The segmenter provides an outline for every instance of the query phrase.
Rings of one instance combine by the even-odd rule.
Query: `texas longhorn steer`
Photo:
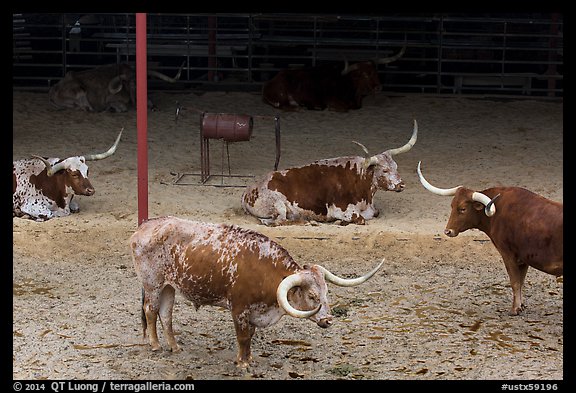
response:
[[[502,257],[509,277],[513,293],[513,301],[510,314],[517,315],[525,308],[522,289],[529,266],[556,276],[563,276],[563,204],[553,201],[520,187],[494,187],[479,192],[460,186],[447,189],[438,188],[430,184],[422,175],[419,162],[417,170],[420,181],[427,190],[439,195],[454,196],[451,204],[452,210],[444,233],[450,237],[455,237],[461,232],[474,228],[482,231],[488,236]]]
[[[344,67],[332,65],[320,65],[306,68],[282,70],[263,85],[262,96],[264,102],[282,110],[295,110],[301,107],[311,110],[323,110],[327,108],[334,111],[345,112],[362,108],[363,98],[382,89],[378,73],[378,65],[394,62],[404,55],[406,49],[405,45],[399,53],[393,56],[372,61],[363,61],[350,65],[345,60]]]
[[[37,221],[42,221],[57,217],[65,216],[79,211],[79,206],[73,199],[74,195],[92,196],[95,191],[88,177],[89,168],[85,162],[93,160],[100,160],[111,156],[116,150],[122,134],[123,128],[119,133],[114,144],[105,153],[69,157],[64,159],[35,156],[32,158],[13,161],[13,216],[21,217],[26,216]]]
[[[351,156],[319,160],[303,166],[270,172],[260,179],[246,188],[242,196],[241,203],[245,212],[259,218],[264,225],[279,225],[307,221],[329,222],[339,220],[344,224],[352,223],[359,224],[378,216],[379,212],[373,203],[374,194],[380,189],[401,192],[404,188],[404,183],[399,174],[393,156],[406,152],[416,143],[418,130],[416,119],[414,125],[412,137],[404,146],[388,150],[370,157],[366,148],[357,142],[366,152],[367,157]]]
[[[58,109],[77,108],[91,112],[101,112],[105,111],[118,112],[125,112],[136,105],[136,76],[135,71],[130,65],[124,63],[118,64],[104,65],[90,69],[79,71],[70,71],[66,73],[65,77],[49,89],[49,102]],[[176,82],[180,77],[183,64],[174,79],[157,71],[148,70],[148,76],[152,76],[171,83]],[[154,105],[148,99],[148,107],[153,109]]]
[[[285,314],[300,318],[308,318],[324,329],[332,323],[327,293],[326,281],[342,286],[354,286],[363,283],[375,274],[385,260],[364,276],[352,279],[339,278],[320,265],[300,267],[283,247],[260,233],[233,225],[207,223],[166,216],[152,219],[141,224],[129,240],[135,269],[142,283],[142,315],[143,337],[149,329],[149,342],[153,350],[160,350],[156,326],[156,321],[159,314],[169,346],[173,352],[180,349],[175,339],[172,324],[172,313],[176,290],[192,302],[197,309],[204,305],[220,306],[230,310],[235,328],[238,346],[237,363],[238,367],[247,367],[251,359],[251,340],[257,327],[264,328],[275,324]]]

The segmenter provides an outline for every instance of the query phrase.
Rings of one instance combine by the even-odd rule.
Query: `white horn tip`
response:
[[[419,161],[417,167],[417,173],[421,179],[423,176],[421,172],[421,161]]]

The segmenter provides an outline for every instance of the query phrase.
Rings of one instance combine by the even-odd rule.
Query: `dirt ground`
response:
[[[430,194],[420,184],[415,170],[420,159],[425,177],[440,188],[463,185],[480,190],[497,185],[521,186],[557,201],[563,201],[563,103],[533,100],[499,100],[409,95],[367,97],[363,109],[347,113],[308,111],[280,113],[281,143],[280,169],[324,158],[363,153],[351,140],[362,142],[372,153],[401,146],[411,137],[413,118],[419,122],[418,142],[409,152],[395,157],[407,188],[401,193],[379,191],[375,197],[382,214],[363,226],[326,224],[265,227],[239,207],[243,187],[218,187],[223,180],[225,185],[244,185],[250,178],[212,179],[202,187],[197,176],[187,175],[185,184],[174,184],[179,175],[200,173],[199,112],[248,114],[255,117],[252,140],[229,144],[231,171],[237,175],[261,175],[273,168],[275,159],[273,109],[262,102],[258,94],[214,92],[202,94],[150,93],[159,110],[148,114],[149,174],[149,217],[169,215],[204,221],[232,223],[264,233],[285,247],[300,265],[317,263],[342,276],[363,275],[385,256],[385,267],[366,283],[353,289],[329,285],[329,299],[336,319],[329,329],[321,329],[312,322],[285,316],[275,326],[257,331],[252,344],[254,363],[247,371],[235,367],[236,339],[229,311],[215,307],[194,308],[189,301],[177,295],[174,313],[175,331],[183,352],[171,353],[159,328],[162,351],[153,353],[140,334],[140,284],[135,274],[127,241],[137,226],[137,158],[136,113],[90,113],[53,110],[45,93],[13,92],[13,160],[34,154],[61,157],[106,151],[122,126],[126,128],[115,156],[90,163],[90,178],[97,191],[92,197],[79,196],[80,213],[43,222],[13,218],[13,379],[224,380],[319,380],[342,379],[401,380],[563,380],[563,280],[530,268],[524,287],[528,307],[521,316],[509,316],[513,296],[502,260],[485,234],[473,229],[450,239],[442,234],[450,212],[450,198]],[[211,172],[221,173],[221,141],[211,141]],[[174,117],[177,101],[182,107],[177,122]]]

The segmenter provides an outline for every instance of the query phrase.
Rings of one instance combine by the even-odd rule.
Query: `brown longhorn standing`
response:
[[[142,320],[144,337],[149,332],[149,341],[153,350],[161,349],[155,325],[159,314],[171,351],[179,351],[172,327],[172,312],[176,290],[192,302],[196,308],[205,305],[221,306],[231,311],[238,343],[237,366],[247,367],[251,359],[251,340],[256,328],[264,328],[274,324],[285,314],[300,318],[308,318],[324,328],[329,327],[332,322],[327,294],[327,281],[342,286],[354,286],[363,283],[376,273],[385,260],[364,276],[353,279],[339,278],[320,265],[300,267],[281,246],[262,234],[232,225],[206,223],[167,216],[143,222],[130,239],[134,267],[143,287]]]
[[[513,293],[512,307],[510,311],[511,315],[518,315],[525,307],[522,290],[524,282],[529,266],[556,276],[563,276],[563,204],[548,199],[520,187],[494,187],[479,192],[460,186],[446,189],[433,186],[422,175],[419,162],[417,170],[420,181],[426,189],[437,195],[453,196],[451,213],[444,232],[448,237],[455,237],[461,232],[475,228],[480,230],[488,236],[502,257],[509,277]]]

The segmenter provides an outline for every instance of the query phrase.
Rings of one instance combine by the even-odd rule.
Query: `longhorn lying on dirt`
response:
[[[513,301],[510,314],[517,315],[525,308],[522,290],[527,271],[530,266],[544,272],[557,276],[563,275],[563,204],[551,200],[520,187],[492,187],[479,192],[461,186],[445,189],[433,186],[422,175],[419,162],[417,170],[420,181],[426,189],[437,195],[454,196],[451,203],[452,210],[444,233],[450,237],[455,237],[461,232],[474,228],[482,231],[488,236],[502,257],[509,277],[513,293]]]
[[[124,63],[101,66],[83,71],[68,71],[64,78],[50,88],[49,93],[49,102],[58,109],[73,108],[79,108],[86,111],[95,112],[111,111],[116,112],[125,112],[136,105],[136,84],[135,71],[130,65]],[[182,68],[181,66],[176,76],[172,78],[153,70],[148,70],[148,75],[153,76],[168,82],[173,83],[180,78]],[[148,106],[153,106],[150,100]]]
[[[327,108],[337,111],[346,112],[352,109],[361,109],[364,96],[381,91],[381,85],[377,68],[379,64],[387,64],[397,60],[404,55],[406,49],[405,45],[399,53],[393,56],[372,61],[359,62],[351,65],[346,61],[343,68],[339,66],[326,65],[297,69],[282,70],[263,85],[262,95],[263,101],[277,108],[285,110],[294,110],[300,107],[313,110],[323,110]]]
[[[30,159],[24,159],[13,162],[13,216],[23,217],[27,216],[38,221],[43,221],[55,217],[62,217],[79,211],[79,205],[73,200],[74,194],[89,196],[93,195],[95,191],[88,177],[89,170],[86,161],[100,160],[111,156],[116,150],[122,134],[123,128],[118,135],[114,144],[105,153],[69,157],[65,159],[34,156]]]
[[[273,325],[285,314],[300,318],[308,318],[324,328],[329,327],[332,322],[327,294],[327,281],[342,286],[353,286],[361,284],[374,275],[385,261],[364,276],[352,279],[344,279],[336,276],[320,265],[300,267],[284,248],[264,235],[232,225],[205,223],[167,216],[149,220],[141,224],[129,240],[135,269],[142,283],[142,322],[144,338],[149,328],[149,341],[153,350],[160,350],[155,322],[159,314],[171,351],[179,351],[172,328],[172,312],[176,289],[197,308],[203,305],[221,306],[231,311],[238,342],[237,366],[247,367],[251,359],[251,341],[256,327],[263,328]]]
[[[409,141],[401,147],[387,150],[371,157],[364,146],[356,142],[366,153],[367,157],[351,156],[319,160],[302,166],[271,172],[247,187],[242,196],[241,203],[245,212],[259,218],[265,225],[279,225],[301,221],[312,221],[327,222],[341,220],[343,224],[353,223],[359,224],[378,216],[379,212],[372,202],[375,194],[378,189],[390,190],[399,192],[403,190],[405,185],[399,174],[393,156],[409,151],[416,144],[418,129],[417,123],[415,119],[413,132]]]

